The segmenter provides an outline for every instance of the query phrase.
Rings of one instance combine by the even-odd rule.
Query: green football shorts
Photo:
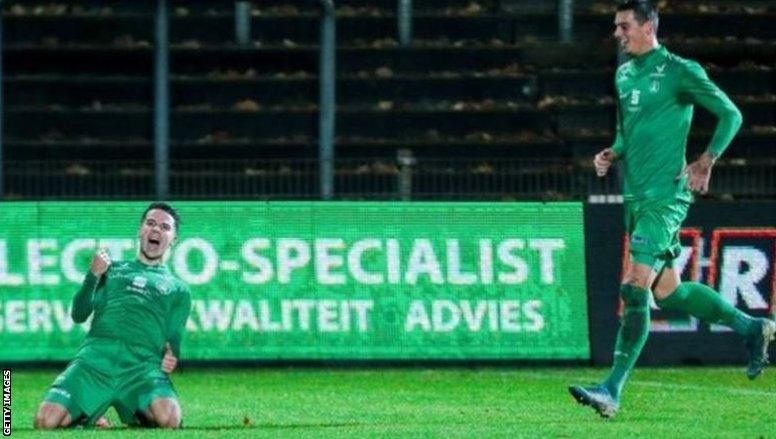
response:
[[[145,414],[154,398],[177,398],[177,394],[168,376],[160,368],[160,361],[140,361],[135,353],[127,351],[124,343],[114,342],[112,348],[101,342],[98,346],[83,346],[78,355],[56,379],[45,395],[44,400],[64,406],[68,411],[72,419],[72,426],[79,425],[92,426],[112,405],[116,410],[123,423],[134,426],[147,426]]]
[[[689,203],[678,201],[668,202],[626,202],[624,206],[625,222],[625,227],[630,239],[630,252],[632,261],[650,266],[654,271],[658,272],[665,266],[672,266],[673,260],[680,255],[681,248],[679,233],[682,223],[686,217],[689,207]]]

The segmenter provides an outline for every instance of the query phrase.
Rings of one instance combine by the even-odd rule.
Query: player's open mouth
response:
[[[160,241],[156,239],[152,238],[149,238],[148,243],[152,246],[157,247],[160,245]]]

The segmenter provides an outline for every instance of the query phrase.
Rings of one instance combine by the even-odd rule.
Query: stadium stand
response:
[[[396,198],[401,167],[396,155],[412,151],[412,198],[564,199],[584,197],[592,192],[616,190],[616,178],[606,183],[594,181],[589,163],[591,154],[611,142],[614,117],[611,80],[618,59],[611,39],[613,2],[575,1],[573,43],[559,43],[556,3],[513,0],[427,0],[415,2],[412,44],[402,47],[396,40],[396,0],[337,1],[337,70],[336,191],[339,198]],[[147,198],[153,194],[153,3],[116,1],[53,2],[4,2],[6,198]],[[264,0],[252,3],[251,40],[246,46],[235,43],[233,1],[171,1],[171,128],[172,196],[176,198],[313,198],[317,197],[318,23],[320,14],[316,1]],[[773,144],[776,139],[774,72],[776,65],[775,1],[662,1],[661,39],[675,52],[700,61],[740,107],[745,117],[744,129],[715,173],[714,184],[719,197],[740,199],[776,196]],[[697,153],[708,139],[714,119],[699,110],[689,151]]]

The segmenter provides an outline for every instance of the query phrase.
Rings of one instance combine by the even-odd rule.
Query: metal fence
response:
[[[418,158],[408,162],[391,158],[336,159],[334,170],[334,199],[347,200],[582,200],[597,202],[616,201],[621,188],[616,172],[605,178],[596,178],[590,162],[558,158],[550,159],[511,159],[487,158],[448,159]],[[319,163],[317,159],[289,160],[172,160],[170,174],[170,199],[248,199],[271,200],[320,199]],[[155,197],[153,160],[143,161],[68,161],[6,162],[6,199],[150,199]],[[759,162],[722,161],[714,168],[710,198],[730,200],[776,199],[776,160],[764,160]]]

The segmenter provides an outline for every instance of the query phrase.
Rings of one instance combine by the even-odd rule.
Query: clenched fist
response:
[[[99,278],[107,271],[112,262],[109,253],[104,249],[99,249],[93,258],[89,269],[92,274]]]
[[[594,160],[594,164],[596,171],[597,177],[602,177],[606,175],[609,169],[613,163],[615,159],[615,154],[612,148],[607,148],[596,154]]]

